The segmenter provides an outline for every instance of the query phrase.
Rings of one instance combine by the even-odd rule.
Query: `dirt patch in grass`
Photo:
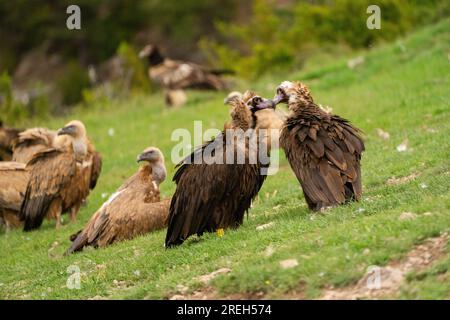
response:
[[[403,259],[399,261],[394,261],[385,266],[381,267],[374,266],[368,270],[365,276],[360,279],[355,285],[343,288],[336,289],[332,288],[326,290],[320,299],[327,300],[343,300],[366,299],[378,299],[389,296],[394,295],[398,290],[405,280],[406,274],[412,271],[421,271],[427,268],[434,262],[440,259],[445,253],[445,247],[449,238],[447,232],[439,237],[427,239],[423,244],[417,246]]]
[[[416,172],[407,176],[401,177],[393,177],[389,178],[386,182],[386,185],[397,185],[405,183],[415,179],[416,178],[421,174]]]
[[[407,274],[412,271],[420,272],[431,266],[435,262],[445,255],[445,248],[449,238],[449,234],[445,233],[438,237],[428,239],[409,252],[405,258],[397,261],[393,261],[387,265],[382,267],[374,266],[370,268],[367,274],[359,280],[356,284],[342,288],[327,288],[319,299],[329,300],[378,299],[395,294],[404,282]],[[178,293],[166,297],[171,300],[252,300],[267,299],[266,293],[261,291],[257,292],[235,293],[234,294],[222,295],[214,288],[210,286],[206,286],[191,293],[184,294]],[[287,292],[278,297],[280,299],[305,299],[305,287],[303,283],[298,289]]]

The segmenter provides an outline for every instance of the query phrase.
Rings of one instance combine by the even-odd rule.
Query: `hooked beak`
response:
[[[138,155],[138,156],[136,160],[137,163],[141,162],[146,160],[145,155],[146,154],[142,154]]]
[[[57,131],[57,134],[58,136],[63,135],[73,135],[75,132],[75,126],[70,125],[62,128]]]
[[[273,103],[276,105],[283,102],[286,102],[287,100],[284,94],[276,94],[274,98],[273,99]]]
[[[261,110],[270,108],[275,110],[276,104],[273,100],[267,99],[263,99],[263,101],[255,106],[253,107],[257,110]]]

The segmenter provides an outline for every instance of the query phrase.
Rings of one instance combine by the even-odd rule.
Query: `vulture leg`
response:
[[[6,230],[9,231],[16,228],[20,226],[21,223],[19,218],[16,213],[8,211],[7,210],[4,214],[4,217],[6,225]]]
[[[49,219],[54,218],[56,221],[56,229],[60,229],[60,228],[62,224],[61,220],[62,210],[62,200],[59,198],[52,202],[51,206],[48,212],[47,218]]]
[[[80,208],[80,206],[81,205],[77,204],[71,208],[70,211],[70,216],[71,222],[75,223],[76,221],[76,217]]]

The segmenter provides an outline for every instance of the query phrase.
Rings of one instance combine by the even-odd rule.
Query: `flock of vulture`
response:
[[[315,103],[307,87],[303,83],[285,81],[279,86],[273,99],[263,98],[250,91],[231,97],[228,101],[231,107],[231,121],[224,125],[224,129],[218,136],[202,145],[177,165],[173,180],[176,184],[176,191],[170,199],[161,199],[159,187],[166,177],[166,169],[162,152],[157,147],[147,147],[136,159],[141,165],[135,174],[128,178],[92,216],[84,228],[69,238],[73,242],[65,254],[83,250],[85,246],[101,247],[167,227],[165,242],[166,248],[180,245],[191,236],[228,228],[238,228],[243,222],[245,213],[251,206],[266,178],[261,169],[268,166],[259,160],[255,162],[249,161],[251,147],[261,148],[264,143],[268,154],[271,147],[268,139],[261,139],[256,146],[248,144],[238,145],[225,137],[230,134],[258,134],[261,129],[281,129],[280,144],[302,188],[307,205],[312,211],[319,211],[351,201],[358,201],[361,197],[361,175],[360,162],[364,146],[360,130],[341,117],[326,112]],[[0,224],[9,229],[20,227],[25,231],[38,229],[45,218],[56,219],[56,228],[61,227],[61,215],[67,212],[73,222],[81,206],[95,186],[101,171],[102,159],[89,139],[84,124],[79,121],[72,121],[57,131],[41,128],[22,130],[0,126],[0,166]],[[239,152],[245,156],[245,161],[231,164],[216,163],[209,158],[215,156],[205,151],[212,149],[216,153]],[[151,58],[154,64],[168,62],[153,47],[147,47],[142,54]],[[289,113],[285,119],[267,116],[274,113],[278,103],[288,103]],[[199,154],[203,155],[201,163],[193,160]],[[207,81],[215,83],[215,75],[211,74]]]

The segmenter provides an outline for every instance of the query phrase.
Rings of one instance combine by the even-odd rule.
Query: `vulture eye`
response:
[[[252,106],[255,106],[263,101],[261,97],[254,97],[252,100]]]
[[[278,88],[277,90],[277,94],[284,95],[285,93],[283,89],[282,88]]]

